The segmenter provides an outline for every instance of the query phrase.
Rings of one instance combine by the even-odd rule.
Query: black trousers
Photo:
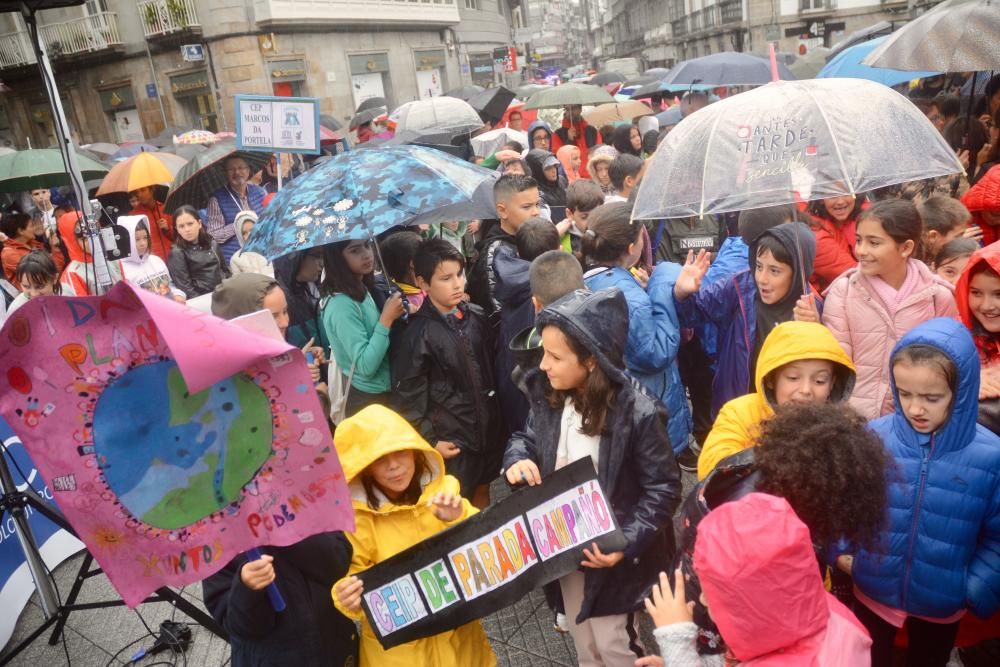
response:
[[[949,660],[958,630],[959,623],[940,624],[909,617],[906,622],[908,638],[905,667],[945,667]],[[898,629],[878,616],[861,602],[855,602],[854,613],[869,632],[873,640],[872,653],[872,667],[892,667],[894,643]]]
[[[713,425],[711,413],[713,374],[712,361],[704,351],[700,340],[696,334],[691,340],[680,346],[677,359],[679,372],[683,383],[687,388],[692,407],[693,434],[699,445],[703,445]]]

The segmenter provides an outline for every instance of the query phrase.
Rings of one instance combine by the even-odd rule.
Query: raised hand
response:
[[[693,250],[689,250],[687,258],[674,286],[675,297],[682,300],[695,293],[700,289],[700,285],[711,264],[710,254],[702,248],[695,257]]]
[[[461,516],[462,510],[461,506],[462,502],[461,495],[441,492],[435,495],[428,503],[436,517],[442,521],[449,522],[457,520]]]
[[[673,592],[667,575],[661,571],[658,584],[653,584],[651,597],[645,600],[645,607],[657,628],[692,621],[694,604],[686,602],[684,586],[684,577],[681,569],[676,569],[675,574],[675,582]]]

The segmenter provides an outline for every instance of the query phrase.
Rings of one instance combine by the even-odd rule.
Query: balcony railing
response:
[[[34,64],[36,60],[28,32],[18,31],[0,35],[0,69],[10,69]]]
[[[254,0],[256,23],[261,27],[292,25],[338,24],[347,25],[379,24],[384,25],[434,25],[441,26],[458,24],[460,20],[457,0],[367,0],[360,2],[353,0]]]
[[[103,12],[68,21],[40,26],[39,32],[49,51],[49,57],[54,58],[107,50],[122,45],[117,24],[117,15],[112,12]]]
[[[140,0],[138,7],[142,21],[145,38],[154,38],[168,35],[190,29],[200,29],[200,25],[193,0]]]
[[[725,0],[719,4],[721,15],[721,24],[728,24],[744,21],[743,12],[742,0]]]

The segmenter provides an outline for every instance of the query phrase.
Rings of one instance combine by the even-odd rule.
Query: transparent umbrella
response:
[[[452,129],[470,132],[481,128],[484,124],[475,109],[467,102],[456,98],[441,96],[408,103],[398,110],[397,133],[408,130],[415,131],[430,129]]]
[[[634,213],[634,219],[675,218],[736,211],[863,192],[895,184],[960,172],[962,167],[954,152],[922,112],[898,92],[874,82],[852,79],[820,79],[804,81],[779,81],[728,98],[692,113],[667,136],[655,153],[638,190]]]

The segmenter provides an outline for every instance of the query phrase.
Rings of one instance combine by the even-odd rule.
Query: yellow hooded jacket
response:
[[[444,459],[401,416],[379,404],[364,409],[338,426],[335,433],[335,445],[351,492],[356,524],[355,532],[347,535],[354,549],[348,576],[359,573],[470,516],[478,511],[463,498],[461,516],[454,522],[444,522],[437,518],[428,505],[429,500],[439,492],[459,494],[458,479],[445,474]],[[383,649],[363,612],[354,614],[341,607],[331,589],[335,606],[350,619],[361,620],[360,667],[436,667],[495,666],[496,660],[481,624],[477,620],[453,630],[404,644],[388,650]],[[385,499],[376,511],[369,507],[360,474],[371,464],[385,454],[412,449],[426,461],[428,470],[422,483],[423,492],[417,505],[397,505]]]
[[[759,433],[760,423],[774,415],[773,394],[765,385],[765,377],[782,366],[795,361],[811,359],[829,360],[834,363],[836,381],[829,400],[836,402],[846,401],[850,396],[855,380],[855,368],[850,358],[827,328],[817,323],[792,321],[783,323],[774,328],[763,343],[757,363],[755,382],[756,391],[728,402],[722,407],[698,459],[698,477],[701,481],[726,457],[753,446]]]

